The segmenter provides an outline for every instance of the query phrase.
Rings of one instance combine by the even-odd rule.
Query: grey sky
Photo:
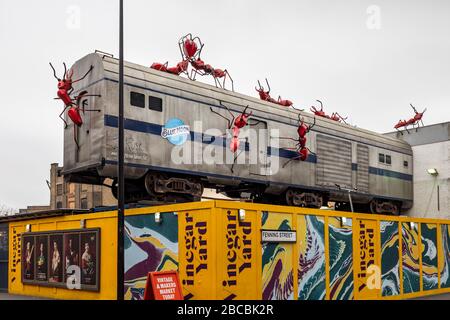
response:
[[[429,107],[423,121],[428,124],[450,120],[450,1],[440,0],[394,1],[334,0],[252,1],[223,0],[159,1],[127,0],[126,4],[126,60],[149,66],[153,61],[176,63],[180,59],[177,42],[180,37],[189,32],[201,37],[205,45],[202,57],[214,66],[228,69],[235,80],[235,91],[255,96],[254,87],[257,79],[269,78],[273,95],[293,100],[297,108],[310,107],[318,98],[324,102],[326,112],[338,111],[342,115],[348,115],[352,124],[379,132],[391,131],[397,121],[411,116],[410,101],[420,109]],[[70,65],[83,56],[98,49],[117,55],[118,1],[108,0],[72,0],[46,1],[0,0],[0,71],[0,84],[2,100],[0,119],[0,143],[2,155],[0,159],[0,203],[16,208],[28,205],[48,204],[49,192],[45,182],[48,178],[51,161],[62,163],[63,140],[62,135],[63,124],[58,116],[63,104],[52,99],[56,96],[56,82],[47,63],[51,60],[61,73],[63,60]],[[373,8],[380,10],[380,29],[373,29],[374,17]]]

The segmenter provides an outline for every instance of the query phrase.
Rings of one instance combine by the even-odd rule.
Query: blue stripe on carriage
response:
[[[128,119],[124,120],[125,129],[133,131],[151,134],[159,136],[161,134],[162,126],[157,124],[154,124],[136,120]],[[226,148],[226,140],[221,137],[216,137],[190,131],[190,137],[191,141],[201,141],[202,143],[209,144],[220,145]],[[412,175],[394,171],[373,167],[369,167],[369,174],[395,178],[408,181],[412,181]],[[267,151],[268,155],[272,155],[288,159],[294,158],[299,155],[295,152],[290,150],[279,148],[269,147]],[[110,115],[105,115],[104,120],[105,126],[117,128],[118,126],[118,117]],[[317,163],[317,158],[315,154],[309,154],[305,162],[313,163]],[[352,170],[357,172],[358,168],[356,163],[352,163]],[[245,151],[249,151],[249,144],[245,142]],[[241,145],[240,150],[244,149]]]
[[[267,152],[268,156],[272,155],[277,156],[281,158],[285,158],[290,159],[298,157],[298,153],[294,151],[286,149],[280,148],[270,147],[269,145]],[[305,162],[316,163],[317,163],[317,158],[315,154],[310,153],[305,161]]]
[[[151,134],[161,136],[162,126],[158,124],[149,123],[136,120],[128,119],[124,119],[124,126],[126,130],[134,131],[139,132]],[[190,130],[190,140],[200,142],[207,144],[211,144],[220,146],[227,147],[226,139],[222,137],[213,136],[195,132]],[[110,115],[104,115],[104,122],[105,126],[116,128],[118,127],[118,117]],[[239,149],[243,150],[245,146],[245,151],[249,152],[249,143],[245,142],[247,143],[241,145]]]
[[[379,175],[382,176],[400,179],[402,180],[411,181],[413,180],[413,176],[412,175],[394,171],[389,170],[380,168],[370,167],[369,168],[369,174]]]

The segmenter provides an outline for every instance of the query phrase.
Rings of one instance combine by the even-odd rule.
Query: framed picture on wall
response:
[[[35,277],[35,236],[28,235],[23,237],[22,246],[22,278],[24,282],[29,281],[34,281]]]
[[[67,281],[68,276],[72,275],[74,271],[75,267],[80,268],[80,233],[65,233],[64,236],[64,281]]]
[[[74,282],[79,281],[80,286],[80,290],[95,291],[99,291],[100,275],[100,229],[79,229],[75,230],[54,231],[38,232],[31,232],[23,233],[21,238],[22,252],[22,283],[31,284],[42,286],[65,288],[70,284],[72,289]]]
[[[49,236],[49,254],[48,258],[49,264],[49,282],[54,283],[63,283],[63,234],[54,234]]]
[[[36,246],[36,281],[42,281],[46,282],[48,279],[48,235],[42,235],[40,236],[36,236],[37,241]]]
[[[98,232],[88,232],[84,233],[81,233],[81,282],[82,286],[87,286],[94,287],[98,286],[99,262],[99,255]]]

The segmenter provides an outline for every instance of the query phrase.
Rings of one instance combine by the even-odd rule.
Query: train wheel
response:
[[[369,204],[370,212],[374,214],[387,214],[396,215],[396,216],[400,215],[400,205],[391,201],[386,201],[374,199]]]
[[[318,208],[322,207],[324,202],[323,195],[317,193],[309,192],[305,192],[298,190],[291,189],[287,190],[285,195],[286,203],[291,206]]]

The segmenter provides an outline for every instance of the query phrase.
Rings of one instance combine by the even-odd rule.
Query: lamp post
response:
[[[118,126],[118,204],[118,210],[117,221],[118,225],[117,242],[117,300],[124,300],[124,208],[124,139],[124,68],[123,45],[123,0],[120,0],[119,7],[119,103]]]

